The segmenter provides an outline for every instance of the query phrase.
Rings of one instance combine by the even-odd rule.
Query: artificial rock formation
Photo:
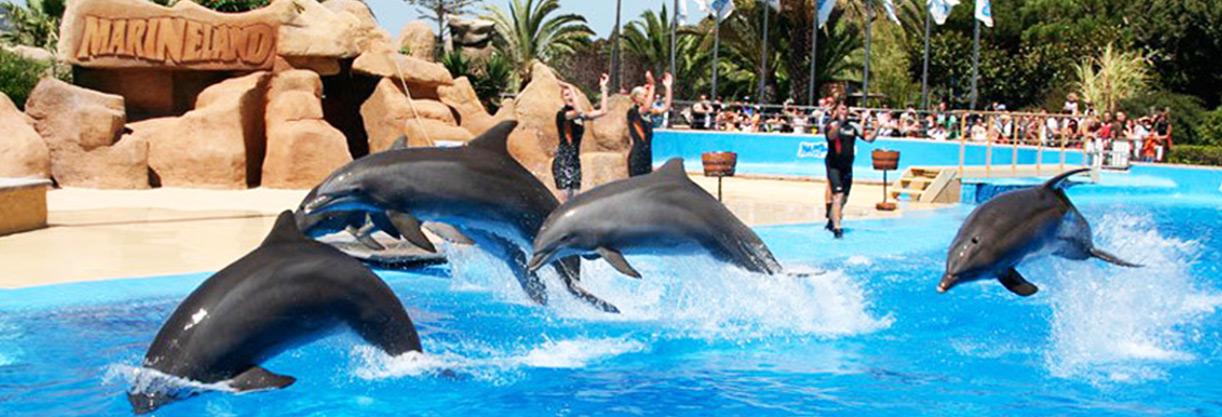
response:
[[[474,134],[466,129],[458,126],[451,107],[436,100],[414,97],[409,99],[399,82],[389,78],[385,78],[380,81],[371,97],[361,106],[361,112],[369,139],[370,152],[385,151],[399,136],[407,135],[409,147],[433,146],[439,141],[465,142],[474,138]]]
[[[6,133],[0,136],[0,178],[50,178],[50,154],[46,144],[34,128],[34,121],[16,107],[6,94],[0,93],[0,130]]]
[[[493,51],[492,40],[496,33],[495,28],[495,22],[489,20],[458,17],[451,17],[448,24],[451,34],[451,42],[446,51],[459,51],[465,58],[476,60],[484,60],[490,58]]]
[[[352,68],[354,72],[388,78],[400,79],[415,87],[425,87],[429,89],[435,89],[440,86],[453,84],[453,79],[448,71],[444,66],[394,52],[384,52],[372,51],[361,54],[354,62]]]
[[[461,120],[461,126],[474,135],[479,135],[494,126],[497,122],[487,111],[481,102],[477,94],[466,77],[461,77],[454,80],[454,84],[449,86],[440,86],[437,90],[440,101],[453,109],[458,113]]]
[[[268,94],[268,105],[266,111],[267,144],[266,155],[262,168],[262,186],[271,188],[308,189],[319,183],[334,170],[351,161],[344,135],[324,120],[321,102],[322,84],[318,74],[303,70],[281,72],[272,79]]]
[[[31,93],[26,105],[27,114],[35,120],[34,126],[47,145],[50,154],[52,176],[61,186],[95,188],[115,188],[136,189],[148,187],[148,146],[144,141],[137,139],[119,139],[126,117],[123,98],[74,86],[52,78],[43,78]]]
[[[436,46],[435,36],[430,26],[427,22],[417,20],[409,22],[403,27],[399,34],[397,42],[398,47],[397,50],[408,49],[411,57],[427,61],[432,61]]]
[[[381,27],[367,4],[360,0],[328,0],[322,3],[324,7],[337,14],[347,14],[356,19],[357,24],[353,41],[360,52],[364,52],[377,49],[386,49],[392,43],[391,34]]]
[[[264,123],[265,92],[269,72],[256,72],[245,76],[224,81],[207,88],[197,98],[195,109],[178,118],[162,118],[133,123],[129,127],[133,132],[130,137],[147,139],[149,145],[149,165],[163,186],[239,189],[258,184],[265,150]]]

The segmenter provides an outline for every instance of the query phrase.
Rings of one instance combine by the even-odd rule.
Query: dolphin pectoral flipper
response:
[[[374,251],[381,251],[387,249],[376,240],[372,238],[373,227],[372,223],[368,223],[359,229],[351,225],[346,228],[346,231],[350,234],[361,244],[367,248]]]
[[[601,257],[607,261],[614,268],[621,273],[631,277],[641,279],[641,274],[632,267],[626,260],[620,252],[614,249],[606,247],[598,247],[597,251]]]
[[[1018,295],[1026,297],[1034,294],[1038,291],[1038,287],[1028,281],[1017,271],[1013,268],[998,276],[999,281],[1010,291]]]
[[[228,385],[239,392],[244,392],[283,388],[292,384],[297,380],[294,377],[276,374],[258,366],[254,366],[246,371],[231,379]]]
[[[420,248],[431,253],[436,253],[437,251],[435,247],[427,238],[423,233],[420,220],[408,213],[392,210],[386,211],[386,213],[394,227],[407,241]]]
[[[605,312],[618,314],[620,312],[618,308],[608,302],[597,297],[578,285],[577,283],[580,279],[580,260],[575,256],[570,256],[552,264],[553,265],[565,284],[567,289],[572,295],[585,301]]]
[[[447,224],[434,222],[424,222],[423,227],[439,237],[450,243],[466,245],[473,245],[476,243],[471,238],[465,235],[455,227]]]
[[[1091,248],[1089,252],[1090,256],[1116,265],[1133,268],[1138,268],[1143,267],[1143,265],[1130,262],[1117,258],[1116,256],[1097,248]]]

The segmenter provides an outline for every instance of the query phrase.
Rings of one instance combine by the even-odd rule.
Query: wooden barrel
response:
[[[898,163],[900,154],[899,151],[877,149],[872,152],[873,167],[877,170],[896,170],[898,167]]]
[[[737,158],[736,152],[708,152],[701,155],[702,159],[705,176],[712,177],[732,177],[735,173]]]

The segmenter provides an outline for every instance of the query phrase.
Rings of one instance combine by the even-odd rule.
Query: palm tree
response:
[[[1117,50],[1113,44],[1108,44],[1098,56],[1086,59],[1074,66],[1074,71],[1078,79],[1077,86],[1085,97],[1109,113],[1114,112],[1120,102],[1145,90],[1150,77],[1148,57],[1140,53]]]
[[[517,65],[517,76],[521,84],[528,80],[530,69],[535,62],[552,63],[555,59],[571,54],[579,47],[588,43],[593,32],[586,24],[586,18],[576,14],[566,14],[548,17],[560,7],[559,0],[512,0],[508,12],[495,5],[485,5],[486,19],[492,20],[499,35],[495,40],[497,48]]]
[[[640,15],[641,20],[630,22],[624,30],[623,39],[627,54],[635,58],[656,74],[660,74],[665,71],[669,63],[671,22],[667,13],[667,9],[664,4],[660,14],[650,10],[645,11]]]

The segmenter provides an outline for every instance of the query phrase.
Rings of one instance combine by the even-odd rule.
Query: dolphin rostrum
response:
[[[423,222],[433,222],[453,226],[457,233],[506,262],[529,297],[538,304],[546,304],[547,298],[543,282],[525,266],[530,245],[547,215],[560,204],[548,189],[509,154],[507,140],[518,122],[509,121],[500,123],[463,147],[396,149],[370,155],[352,162],[333,173],[317,187],[316,197],[302,205],[306,216],[333,211],[367,211],[377,225],[379,216],[386,216],[392,233],[431,253],[437,251],[421,231]],[[606,311],[617,312],[616,308],[578,286],[580,262],[577,258],[559,260],[554,265],[570,293]]]
[[[985,279],[996,278],[1010,291],[1021,296],[1029,296],[1037,292],[1039,288],[1026,280],[1014,267],[1028,259],[1050,254],[1073,260],[1084,260],[1092,257],[1124,267],[1140,267],[1094,247],[1090,226],[1068,198],[1061,185],[1072,175],[1090,171],[1088,167],[1061,173],[1040,185],[1002,193],[973,210],[959,230],[948,252],[945,274],[937,288],[939,292],[945,292],[960,283]]]
[[[208,278],[179,305],[157,334],[144,358],[143,366],[168,375],[205,383],[223,383],[238,392],[282,388],[296,382],[293,377],[274,374],[258,365],[286,350],[322,337],[338,327],[347,326],[370,343],[392,356],[422,349],[420,340],[412,322],[400,301],[386,284],[362,263],[325,244],[310,239],[299,230],[291,212],[285,211],[277,219],[269,235],[255,250]],[[194,393],[158,392],[128,392],[128,399],[136,413],[145,413]]]
[[[624,258],[623,253],[672,253],[695,252],[704,253],[752,272],[771,274],[781,273],[782,268],[759,237],[710,194],[688,178],[681,158],[673,158],[653,173],[610,183],[576,196],[549,216],[534,241],[534,256],[529,267],[537,268],[558,257],[580,255],[592,258],[601,257],[623,274],[638,278],[640,274]]]

